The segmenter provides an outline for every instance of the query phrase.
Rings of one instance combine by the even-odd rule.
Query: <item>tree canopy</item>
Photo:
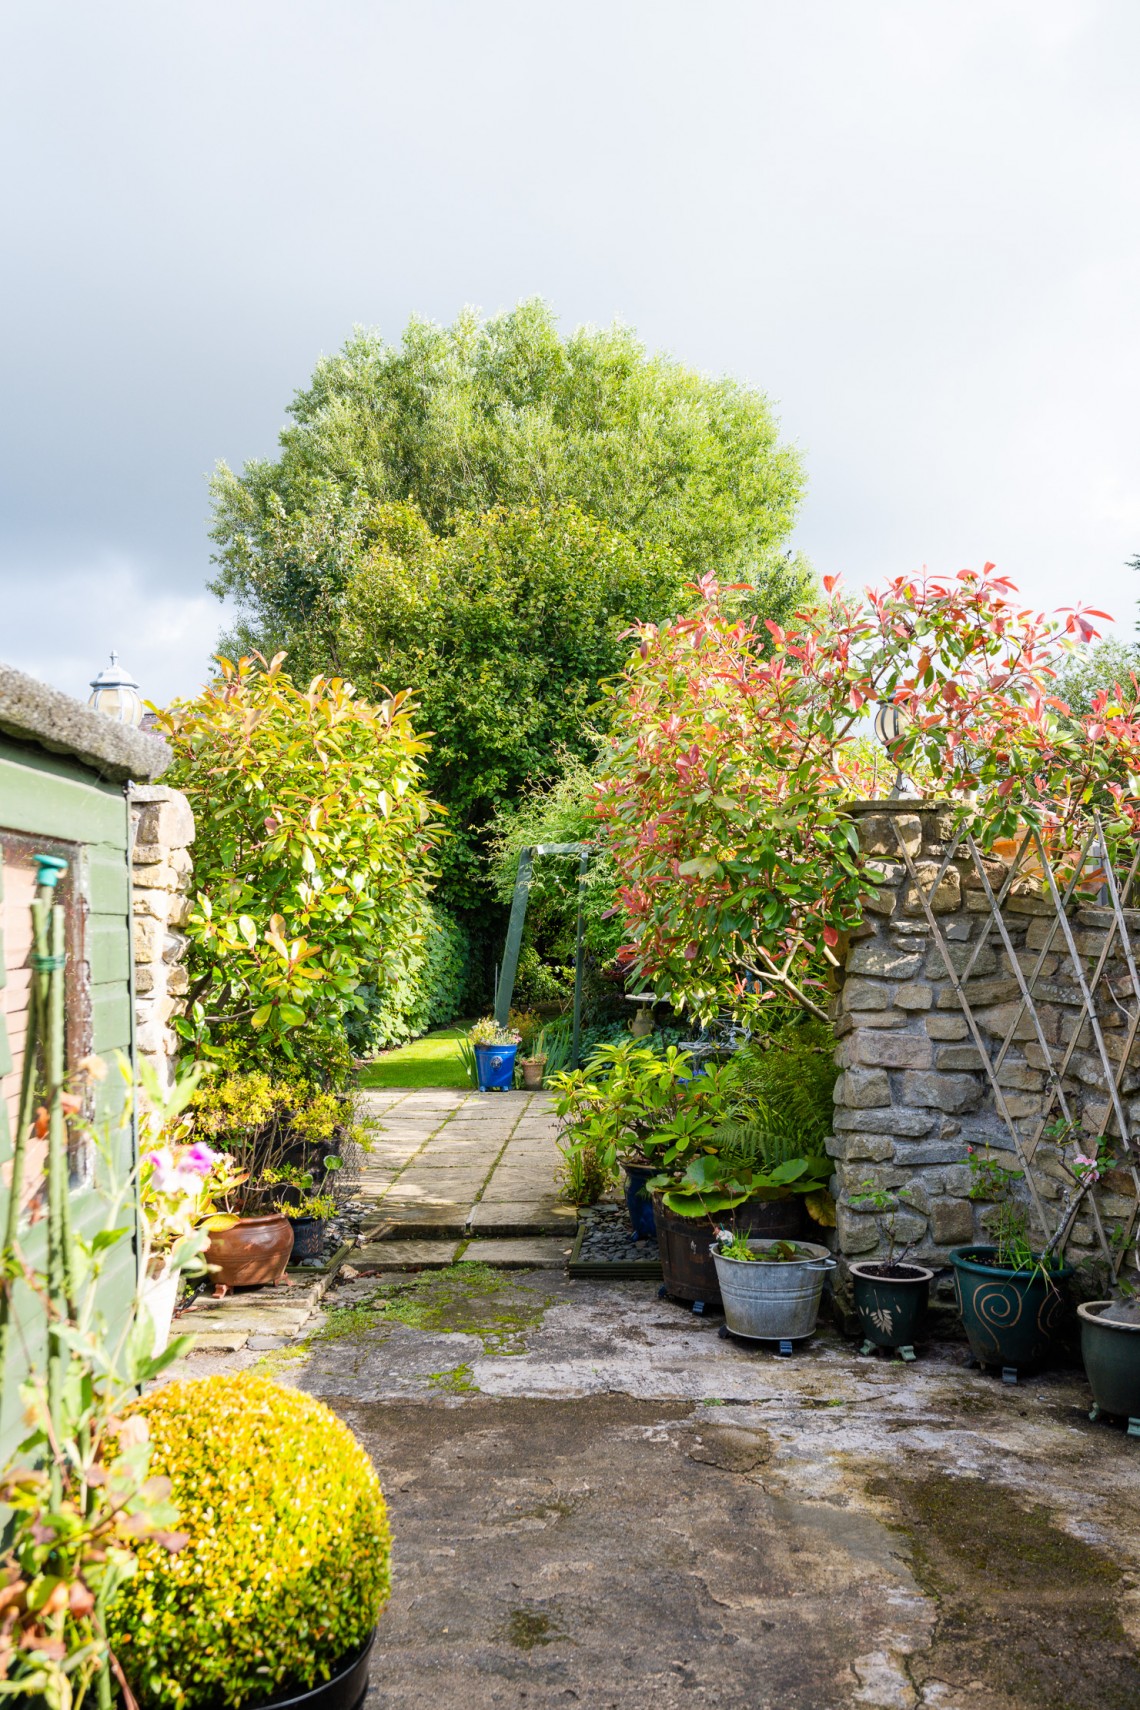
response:
[[[247,463],[239,475],[222,466],[214,479],[215,591],[238,603],[235,652],[287,650],[292,673],[347,673],[368,693],[411,689],[433,734],[429,786],[452,816],[442,859],[446,900],[468,908],[488,897],[483,832],[498,809],[534,779],[554,775],[556,753],[590,756],[590,713],[604,680],[622,667],[631,625],[668,619],[692,602],[687,587],[708,572],[754,590],[749,599],[765,616],[786,617],[810,584],[806,565],[783,549],[804,484],[799,453],[778,441],[777,423],[763,394],[729,379],[711,379],[645,347],[627,327],[584,328],[563,339],[546,304],[535,300],[486,322],[467,310],[448,328],[413,318],[397,347],[359,330],[292,400],[277,459]]]

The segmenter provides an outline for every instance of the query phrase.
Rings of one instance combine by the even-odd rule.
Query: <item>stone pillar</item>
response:
[[[132,898],[137,1054],[152,1066],[163,1089],[172,1087],[178,1039],[171,1020],[184,1010],[188,981],[183,961],[187,939],[182,929],[190,913],[189,889],[192,872],[190,849],[196,831],[188,798],[177,790],[160,785],[132,786],[130,793],[132,828]]]

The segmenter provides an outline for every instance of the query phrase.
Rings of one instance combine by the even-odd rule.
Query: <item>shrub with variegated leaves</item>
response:
[[[711,577],[700,584],[703,603],[693,616],[636,631],[637,649],[612,691],[612,736],[596,806],[615,866],[636,976],[702,1016],[726,1007],[742,1012],[775,995],[790,996],[823,1016],[822,974],[875,888],[874,873],[861,864],[856,827],[845,810],[851,798],[870,794],[866,727],[878,704],[892,703],[902,715],[903,730],[883,764],[878,793],[886,795],[896,766],[933,794],[952,798],[984,844],[1036,825],[1056,852],[1088,832],[1093,808],[1104,814],[1107,835],[1132,835],[1140,821],[1140,694],[1136,681],[1100,696],[1085,719],[1073,719],[1054,691],[1055,670],[1072,642],[1093,637],[1092,614],[1072,610],[1051,621],[1011,601],[1015,589],[989,566],[948,579],[898,579],[882,591],[846,599],[826,577],[826,604],[798,614],[788,628],[741,617]]]

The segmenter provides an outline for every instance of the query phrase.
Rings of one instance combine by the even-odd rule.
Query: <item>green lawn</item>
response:
[[[407,1087],[443,1087],[470,1088],[470,1083],[459,1052],[459,1041],[466,1035],[466,1025],[431,1033],[386,1053],[363,1068],[359,1074],[359,1085],[364,1088]]]

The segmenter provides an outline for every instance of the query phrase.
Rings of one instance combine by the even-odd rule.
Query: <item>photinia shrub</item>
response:
[[[863,865],[846,803],[869,792],[867,725],[880,703],[893,703],[903,717],[890,760],[930,794],[952,798],[983,843],[1009,837],[1026,824],[1039,827],[1055,851],[1069,846],[1099,809],[1111,836],[1140,829],[1140,693],[1136,684],[1099,695],[1089,716],[1076,720],[1052,690],[1058,663],[1072,643],[1096,635],[1090,619],[1107,615],[1073,609],[1052,621],[1012,603],[1013,585],[987,567],[948,579],[897,579],[884,590],[850,600],[826,577],[826,604],[798,614],[788,629],[733,614],[727,591],[708,577],[698,587],[704,602],[693,616],[636,631],[636,650],[611,691],[614,721],[595,807],[614,863],[637,974],[703,1017],[727,1006],[741,1013],[779,992],[823,1016],[813,985],[875,887],[874,869]]]
[[[283,1059],[319,1078],[346,1056],[344,1014],[362,1003],[357,990],[365,975],[394,983],[405,974],[421,940],[439,810],[423,789],[422,770],[428,744],[415,733],[410,697],[401,693],[377,705],[361,699],[344,680],[317,678],[304,690],[289,681],[280,653],[268,664],[259,656],[219,661],[220,674],[193,700],[174,704],[158,721],[177,758],[166,779],[187,794],[196,818],[194,862],[198,894],[188,922],[190,987],[188,1013],[175,1023],[201,1056],[221,1058],[233,1066],[280,1066]]]

